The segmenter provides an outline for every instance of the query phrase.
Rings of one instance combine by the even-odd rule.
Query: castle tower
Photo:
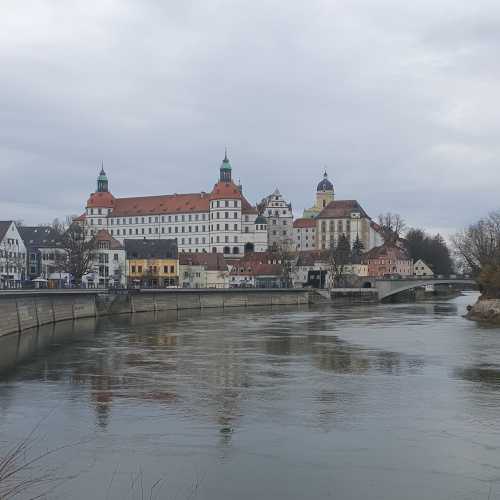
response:
[[[220,181],[223,182],[230,183],[231,181],[231,177],[232,169],[231,165],[227,156],[227,149],[225,152],[225,156],[221,165],[220,170]]]
[[[97,188],[96,192],[108,192],[108,179],[103,167],[103,163],[101,163],[101,170],[99,175],[97,179]]]

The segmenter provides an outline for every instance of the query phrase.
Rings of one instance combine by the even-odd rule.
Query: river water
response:
[[[33,429],[29,453],[33,455],[62,446],[39,462],[32,474],[47,472],[66,479],[46,498],[61,499],[249,499],[500,499],[500,329],[482,327],[460,317],[476,297],[473,293],[450,301],[346,307],[251,309],[185,312],[179,316],[143,314],[58,325],[59,333],[51,331],[49,349],[0,380],[0,449],[17,442]]]

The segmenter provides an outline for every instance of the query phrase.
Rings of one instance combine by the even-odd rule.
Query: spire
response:
[[[103,161],[101,161],[101,170],[98,177],[97,182],[97,192],[108,192],[108,179],[104,170],[103,165]]]
[[[220,168],[220,181],[225,182],[231,182],[231,172],[232,168],[228,158],[227,155],[227,148],[225,148],[225,155]]]

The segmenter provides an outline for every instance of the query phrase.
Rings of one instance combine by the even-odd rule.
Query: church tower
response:
[[[225,156],[222,162],[220,169],[220,180],[221,182],[230,183],[231,181],[231,177],[232,169],[231,165],[227,156],[227,149],[225,152]]]
[[[103,167],[103,162],[101,165],[101,170],[97,180],[97,191],[95,192],[108,192],[108,179]]]
[[[316,201],[314,206],[308,209],[304,210],[303,218],[315,218],[330,202],[334,201],[334,187],[332,183],[328,178],[328,175],[325,169],[325,171],[322,180],[318,183],[317,187],[316,196]]]
[[[320,211],[327,206],[330,202],[334,200],[334,187],[328,178],[328,175],[325,169],[323,179],[319,183],[317,187],[316,202],[316,208]]]

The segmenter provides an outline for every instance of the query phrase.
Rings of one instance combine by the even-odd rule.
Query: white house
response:
[[[414,264],[414,276],[423,277],[433,277],[434,273],[430,267],[421,259],[418,259]]]
[[[22,238],[14,221],[0,221],[0,288],[16,288],[21,287],[23,279],[24,281],[27,275],[26,270],[27,261],[26,256],[26,248]]]
[[[82,280],[87,287],[105,288],[112,287],[125,287],[127,282],[126,269],[126,254],[124,246],[118,241],[112,237],[108,231],[100,229],[95,236],[96,248],[92,253],[93,268],[91,272],[84,276]]]

